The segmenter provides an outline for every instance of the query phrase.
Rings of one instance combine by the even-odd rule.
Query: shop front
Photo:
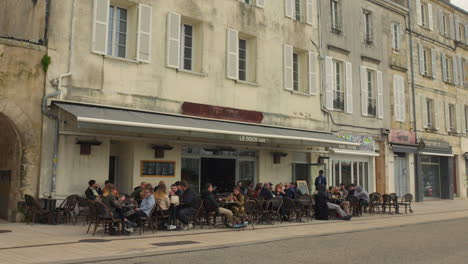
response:
[[[390,192],[394,192],[400,197],[408,193],[414,193],[414,157],[416,153],[418,153],[418,146],[416,143],[415,133],[410,131],[398,130],[392,130],[389,135],[390,148],[393,153],[393,181],[389,181],[395,186],[393,188],[389,188]]]
[[[361,185],[366,190],[370,192],[374,192],[376,188],[375,185],[376,181],[375,176],[375,157],[379,157],[379,154],[375,152],[374,139],[368,136],[359,136],[348,134],[341,134],[340,137],[358,144],[357,146],[348,146],[340,145],[339,148],[333,148],[332,150],[330,166],[329,185],[338,186],[341,184],[348,186],[351,184]]]
[[[168,184],[182,180],[188,181],[197,192],[208,182],[216,186],[218,192],[229,192],[236,183],[241,181],[245,184],[255,184],[259,182],[285,183],[294,180],[306,179],[310,186],[314,168],[324,167],[322,157],[328,158],[328,149],[346,145],[355,146],[359,144],[335,136],[329,133],[325,133],[241,122],[218,120],[182,115],[174,115],[65,102],[55,102],[62,120],[59,135],[58,170],[55,181],[57,197],[62,197],[75,193],[82,193],[86,188],[87,181],[93,179],[101,183],[108,179],[118,185],[120,192],[129,192],[142,181],[155,185],[162,180]]]

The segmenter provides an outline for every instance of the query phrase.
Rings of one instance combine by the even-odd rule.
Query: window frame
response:
[[[109,12],[108,29],[107,33],[109,37],[106,49],[106,56],[109,56],[119,58],[124,58],[124,59],[128,58],[129,32],[128,33],[129,23],[129,11],[127,7],[123,7],[115,4],[116,3],[112,3],[108,6]],[[125,32],[117,31],[117,29],[120,29],[120,24],[121,18],[120,20],[119,10],[125,10]],[[123,57],[120,53],[119,47],[121,47],[120,41],[120,37],[121,33],[125,35],[125,39],[124,52]]]
[[[240,81],[247,82],[248,80],[248,72],[249,66],[248,68],[249,60],[249,56],[248,51],[249,53],[248,46],[248,42],[249,40],[244,38],[238,37],[239,45],[238,43],[239,54],[238,58],[239,62],[238,71],[239,71],[239,75],[238,80]],[[241,58],[241,50],[242,50],[241,46],[241,42],[244,42],[245,44],[245,50],[245,58]],[[245,63],[245,69],[241,69],[241,61],[244,61]],[[244,74],[244,79],[241,78],[241,72],[245,73]]]
[[[342,15],[340,11],[341,9],[341,0],[330,0],[331,20],[331,28],[332,32],[340,34],[343,30],[342,21]]]
[[[456,132],[457,130],[457,122],[456,117],[457,119],[456,113],[456,109],[455,104],[448,103],[449,117],[449,126],[448,131],[451,132]]]
[[[434,100],[429,98],[426,98],[426,101],[427,127],[431,129],[435,129],[434,116]]]
[[[363,11],[364,21],[364,40],[366,44],[373,44],[373,19],[372,12],[368,10],[364,9]]]
[[[300,79],[300,54],[297,52],[293,52],[293,91],[298,92],[300,92],[300,84],[301,86]]]
[[[424,76],[430,77],[432,78],[434,70],[432,66],[433,66],[432,63],[433,60],[432,55],[432,49],[426,46],[423,46],[423,50],[424,66]]]
[[[393,51],[398,53],[400,51],[401,47],[401,24],[397,22],[392,22],[391,26],[392,34],[392,49]]]
[[[333,73],[333,109],[339,111],[345,111],[346,86],[345,66],[345,62],[341,60],[333,58],[332,57]],[[338,91],[337,86],[337,80],[339,80],[340,84],[340,88]],[[339,76],[337,76],[337,70],[338,68],[340,72]],[[338,109],[337,105],[339,101],[339,106],[343,107]],[[339,92],[341,99],[337,97],[337,96]]]
[[[371,117],[377,117],[377,71],[374,69],[367,67],[366,66],[366,70],[367,80],[366,88],[367,94],[366,92],[367,100],[368,104],[367,115]],[[373,110],[371,111],[368,110]]]
[[[194,50],[195,52],[194,45],[194,25],[189,23],[185,23],[181,22],[181,30],[180,32],[181,36],[180,41],[181,41],[180,45],[181,49],[181,53],[180,58],[181,62],[180,69],[187,71],[193,71],[194,57]],[[186,33],[185,35],[186,26],[192,27],[191,28],[191,37],[190,35],[191,41],[191,45],[190,47],[186,46]],[[191,54],[190,53],[190,58],[188,58],[190,61],[190,69],[186,69],[185,61],[186,59],[185,54],[185,50],[186,48],[190,48]]]

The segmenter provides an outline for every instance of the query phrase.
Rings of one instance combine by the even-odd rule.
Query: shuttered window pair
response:
[[[457,85],[459,84],[459,77],[458,73],[460,66],[458,57],[453,57],[444,53],[441,53],[442,76],[442,78],[443,82],[451,83]]]
[[[317,18],[316,20],[317,15],[316,8],[317,10],[316,0],[285,0],[285,16],[292,19],[305,22],[311,25],[317,25]]]
[[[254,4],[255,1],[255,5],[260,8],[264,8],[265,4],[265,1],[267,0],[237,0],[246,4]]]
[[[425,3],[420,0],[416,0],[416,5],[415,5],[417,21],[417,24],[428,29],[433,30],[433,11],[432,4],[428,3]]]
[[[283,49],[284,79],[284,89],[292,91],[296,91],[304,93],[313,94],[317,94],[318,81],[317,77],[318,71],[317,72],[318,67],[317,54],[311,51],[295,51],[292,45],[284,45]],[[301,77],[305,74],[304,78]],[[306,61],[308,63],[302,63]]]
[[[405,86],[404,77],[399,75],[394,75],[393,80],[394,96],[394,117],[395,121],[400,122],[405,122],[406,112],[406,103],[405,90]]]
[[[401,47],[401,40],[403,36],[403,34],[401,28],[401,24],[397,23],[393,23],[391,24],[392,42],[392,49],[395,51],[399,51]]]
[[[457,103],[455,102],[451,102],[447,101],[446,103],[445,101],[445,110],[446,130],[447,132],[456,133],[464,133],[467,131],[461,128],[467,127],[466,126],[465,114],[464,112],[465,110],[463,106],[464,106],[464,102],[461,101]]]
[[[246,81],[252,83],[256,83],[256,39],[255,37],[240,33],[239,31],[234,29],[228,28],[227,31],[227,45],[226,64],[226,68],[227,78],[230,79],[240,81]]]
[[[383,75],[381,71],[377,71],[364,66],[360,66],[361,86],[361,112],[363,116],[374,116],[380,119],[384,119],[384,112],[383,89]]]
[[[431,130],[440,130],[440,124],[443,119],[444,107],[444,101],[435,101],[434,99],[425,97],[426,96],[420,96],[421,117],[423,128]]]
[[[128,13],[126,9],[117,7],[111,5],[109,0],[93,0],[93,17],[92,42],[91,46],[93,52],[99,54],[116,56],[134,59],[139,62],[149,63],[151,59],[151,39],[152,17],[152,10],[151,6],[140,4],[137,5],[137,18],[132,18],[128,17]],[[134,33],[137,35],[135,58],[129,58],[127,42],[128,44],[127,35]],[[128,19],[135,19],[137,26],[136,32],[131,32],[127,25]]]
[[[458,16],[456,16],[454,17],[455,29],[455,40],[459,42],[463,43],[466,45],[468,45],[468,24],[464,24],[460,22],[460,20]]]
[[[353,98],[352,75],[352,64],[348,62],[341,61],[328,56],[325,59],[326,82],[325,89],[325,105],[326,109],[331,110],[340,110],[350,114],[353,113]]]
[[[440,9],[438,10],[439,24],[439,30],[440,34],[448,38],[456,39],[455,38],[455,27],[454,18],[453,14],[447,14]]]
[[[419,63],[420,74],[423,75],[434,78],[437,78],[436,55],[437,57],[435,50],[431,48],[423,46],[421,43],[418,43],[418,47]]]

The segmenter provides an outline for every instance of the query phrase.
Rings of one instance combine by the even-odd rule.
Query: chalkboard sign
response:
[[[175,177],[175,161],[160,161],[152,160],[154,161],[147,160],[143,160],[145,161],[141,161],[141,177]]]
[[[309,191],[308,186],[306,181],[297,181],[297,186],[299,190],[300,190],[302,194],[310,194]]]

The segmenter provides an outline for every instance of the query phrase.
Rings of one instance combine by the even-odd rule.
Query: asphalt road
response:
[[[254,263],[258,264],[317,263],[331,263],[335,264],[354,263],[389,263],[393,264],[408,263],[440,264],[447,263],[468,263],[468,218],[448,221],[365,231],[351,233],[330,235],[315,237],[297,238],[224,248],[154,256],[135,259],[125,259],[98,263],[103,264],[137,264],[148,264],[152,263],[165,264],[191,264],[198,263],[209,264],[230,263],[241,264]]]

